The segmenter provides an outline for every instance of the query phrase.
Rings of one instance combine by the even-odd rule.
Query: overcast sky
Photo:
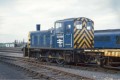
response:
[[[29,31],[33,31],[36,30],[36,24],[40,23],[41,25],[41,29],[44,30],[48,29],[54,26],[54,22],[57,20],[68,18],[81,17],[85,17],[89,18],[93,20],[95,24],[95,30],[104,29],[120,29],[120,0],[0,0],[0,42],[12,42],[16,39],[21,40],[25,39],[26,42],[27,40],[27,36]]]

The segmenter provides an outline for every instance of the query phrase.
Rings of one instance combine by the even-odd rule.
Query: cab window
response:
[[[76,29],[80,29],[78,30],[82,29],[82,22],[80,21],[76,21],[75,25],[76,23],[75,27],[76,25]]]
[[[87,30],[91,30],[92,28],[92,23],[91,22],[87,22]]]
[[[66,33],[70,33],[71,29],[71,25],[69,23],[66,27]]]
[[[56,33],[62,33],[63,31],[63,24],[61,23],[56,23],[55,25],[56,29]]]

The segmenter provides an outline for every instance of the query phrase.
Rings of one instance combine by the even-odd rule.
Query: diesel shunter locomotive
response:
[[[29,37],[28,41],[27,50],[25,50],[25,56],[33,57],[38,58],[41,60],[46,60],[44,61],[51,62],[56,61],[58,64],[75,62],[76,63],[80,62],[81,63],[85,63],[90,62],[96,59],[94,55],[98,55],[94,53],[85,53],[84,50],[87,49],[93,49],[94,47],[94,22],[90,19],[84,17],[80,17],[78,18],[74,18],[59,20],[55,22],[55,27],[48,30],[41,31],[40,29],[40,25],[37,25],[37,31],[35,31],[29,32],[28,38]],[[93,60],[90,60],[91,59]]]
[[[95,34],[95,39],[94,38],[94,22],[90,19],[84,17],[80,17],[78,18],[72,18],[60,20],[56,21],[53,28],[46,30],[40,30],[40,24],[37,24],[36,29],[37,27],[37,31],[33,31],[29,32],[27,45],[24,49],[24,56],[27,57],[31,57],[39,59],[40,61],[55,62],[59,64],[69,63],[73,63],[92,64],[98,64],[102,66],[105,65],[110,65],[110,66],[115,64],[115,66],[120,66],[120,50],[118,49],[111,49],[97,48],[101,45],[96,45],[100,43],[95,43],[95,45],[94,44],[94,39],[95,41],[97,36],[98,35],[102,35],[98,33]],[[107,35],[107,34],[108,33],[104,34]],[[105,43],[106,45],[108,44],[106,43]],[[102,45],[104,45],[103,43]]]

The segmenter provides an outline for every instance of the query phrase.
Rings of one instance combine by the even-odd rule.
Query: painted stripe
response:
[[[91,32],[90,34],[86,29],[85,31],[90,39],[92,40],[93,39],[91,35],[90,36]]]
[[[82,24],[84,27],[85,29],[86,24],[85,20]]]
[[[91,44],[90,48],[92,45],[92,41],[89,40],[91,39],[87,39],[87,35],[85,38],[86,40],[89,44],[90,46]]]
[[[74,34],[74,38],[75,38],[80,30],[76,30],[76,32]]]
[[[93,37],[91,37],[90,33],[89,35],[87,31],[86,30],[87,35],[86,33],[87,37],[86,35],[87,41],[89,41],[89,42],[91,46],[92,49],[94,46],[94,42]],[[89,38],[88,39],[88,37],[89,37]]]
[[[92,23],[92,30],[90,30],[90,31],[86,29],[86,26],[88,21],[91,22],[93,22],[91,20],[83,17],[82,18],[78,18],[77,20],[82,21],[82,25],[83,29],[81,30],[76,30],[78,29],[74,28],[74,48],[93,48],[94,46],[94,40],[93,42],[94,34],[94,27],[93,29],[94,25],[93,27],[94,23]]]
[[[90,33],[92,38],[94,37],[94,35],[90,30],[89,33]]]
[[[82,41],[85,35],[85,32],[80,38],[78,42],[79,43]]]
[[[85,36],[85,39],[87,39],[87,41],[89,44],[90,46],[91,42],[90,39],[87,37],[85,33],[84,34],[84,35],[81,35],[83,36],[79,39],[78,43],[80,43],[81,39],[82,41],[84,36]]]
[[[79,48],[83,45],[84,41],[86,43],[89,48],[90,46],[86,40],[87,39],[83,39],[82,43],[80,43]]]
[[[78,39],[80,34],[78,34],[74,39],[74,45],[77,41],[77,39]]]
[[[93,40],[93,33],[90,31],[86,29],[85,30],[85,31],[91,40],[92,38]]]
[[[83,39],[86,41],[84,41],[87,47],[87,48],[91,48],[90,44],[88,43],[86,39]]]
[[[82,45],[82,48],[89,48],[85,42],[84,41],[84,45]]]
[[[84,28],[80,33],[79,31],[79,35],[74,38],[74,42],[75,44],[77,40],[78,42],[78,40],[82,34],[84,30]]]
[[[78,39],[80,39],[84,37],[84,34],[82,35],[83,32],[83,33],[85,28],[79,33],[79,35],[77,36],[74,41],[75,41],[75,44],[78,41]],[[81,37],[80,36],[81,36]],[[82,36],[83,36],[83,37]]]
[[[78,36],[75,40],[76,43],[77,39],[79,44],[80,42],[83,38],[85,36],[87,40],[86,39],[86,43],[88,47],[88,48],[92,48],[93,46],[94,45],[90,46],[91,44],[91,42],[87,35],[85,33],[86,31],[87,33],[86,29],[85,27],[83,31],[82,29],[82,32],[79,33],[83,33],[84,30],[85,32],[84,33],[80,38],[80,35],[78,35]],[[78,48],[80,48],[79,46]],[[78,41],[78,39],[79,39],[79,40]],[[82,45],[82,44],[81,43],[81,45]]]
[[[74,48],[76,48],[76,45],[74,45]]]

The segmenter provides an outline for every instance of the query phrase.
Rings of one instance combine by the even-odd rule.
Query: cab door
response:
[[[72,35],[72,25],[70,23],[66,23],[68,24],[65,24],[65,35],[64,33],[65,37],[65,41],[64,39],[65,44],[64,42],[65,48],[72,48],[73,45],[72,40],[73,42],[72,38],[73,40]]]

